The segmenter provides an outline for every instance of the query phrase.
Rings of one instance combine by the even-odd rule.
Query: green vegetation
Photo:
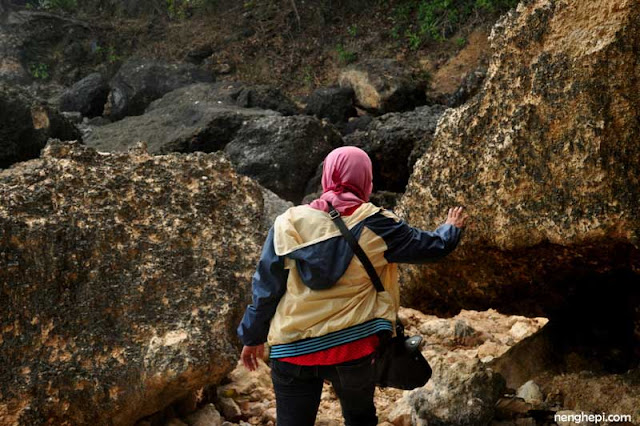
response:
[[[314,78],[313,67],[309,65],[305,65],[302,69],[302,76],[303,81],[306,86],[311,87],[314,85]]]
[[[353,24],[355,25],[350,25],[347,29],[348,34],[352,37],[356,37],[358,32],[357,27],[357,25]]]
[[[101,61],[106,61],[111,64],[112,64],[122,61],[122,56],[118,54],[116,49],[113,45],[106,48],[97,44],[93,52],[97,57]]]
[[[50,76],[49,69],[48,65],[43,63],[37,63],[35,64],[31,64],[29,68],[30,72],[34,78],[38,79],[39,80],[45,80],[49,79]]]
[[[405,33],[405,35],[408,41],[410,49],[415,50],[419,49],[422,43],[422,40],[419,34],[413,32],[409,30]]]
[[[336,53],[337,51],[339,61],[343,64],[349,64],[353,62],[357,59],[357,53],[352,51],[346,50],[342,44],[338,44],[336,47]]]
[[[448,39],[466,22],[474,16],[489,13],[501,13],[517,5],[518,0],[398,0],[392,7],[392,17],[394,25],[391,31],[391,36],[396,39],[400,39],[400,34],[403,34],[410,48],[415,50],[421,47],[423,43],[433,41],[443,41]],[[467,41],[458,39],[456,43],[461,47]]]

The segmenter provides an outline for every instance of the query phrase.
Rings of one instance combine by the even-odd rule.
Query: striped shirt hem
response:
[[[367,337],[378,332],[387,330],[392,331],[392,323],[385,319],[378,318],[341,330],[324,335],[325,336],[314,337],[290,343],[275,345],[270,348],[270,358],[275,359],[279,358],[292,357],[312,353],[355,341],[362,338]]]

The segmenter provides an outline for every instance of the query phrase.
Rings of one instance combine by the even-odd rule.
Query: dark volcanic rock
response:
[[[239,350],[235,329],[248,300],[249,284],[266,230],[260,226],[264,214],[261,190],[252,180],[237,175],[228,161],[218,154],[150,156],[140,147],[127,154],[100,154],[89,147],[51,141],[40,158],[0,172],[0,292],[3,300],[0,311],[0,423],[5,424],[129,425],[204,386],[217,383],[236,366]]]
[[[631,77],[640,75],[640,3],[596,0],[548,2],[543,0],[523,2],[497,22],[491,37],[493,55],[482,90],[465,105],[445,112],[428,152],[417,162],[399,211],[413,225],[429,228],[443,221],[449,207],[465,204],[473,217],[473,226],[467,230],[461,246],[444,261],[427,267],[403,267],[404,303],[425,310],[454,314],[462,307],[469,309],[495,308],[508,313],[549,316],[552,322],[568,311],[585,319],[598,315],[607,325],[598,333],[606,337],[619,332],[626,346],[635,339],[637,361],[640,351],[640,216],[637,209],[640,198],[640,79]],[[614,328],[607,321],[609,315],[620,319]],[[575,324],[590,324],[580,319]]]
[[[246,109],[203,102],[187,102],[170,104],[163,108],[158,108],[139,116],[129,117],[113,123],[89,128],[85,136],[86,143],[100,151],[114,152],[125,151],[139,141],[147,142],[149,152],[155,154],[173,152],[212,152],[223,149],[233,138],[244,123],[260,117],[278,115],[274,112],[252,109]]]
[[[225,149],[238,171],[253,178],[284,199],[298,203],[304,196],[306,184],[313,175],[318,165],[331,150],[341,145],[342,140],[338,132],[330,125],[315,118],[306,116],[281,117],[275,116],[256,119],[244,125]]]
[[[12,83],[28,84],[35,78],[43,80],[56,79],[61,81],[65,84],[70,84],[80,78],[77,74],[80,68],[87,63],[88,52],[87,43],[80,43],[79,40],[87,40],[94,30],[85,22],[58,14],[39,11],[20,10],[11,11],[0,17],[0,81]],[[62,62],[61,55],[65,58]]]
[[[185,59],[188,62],[195,64],[201,64],[207,57],[211,56],[214,52],[213,47],[209,44],[204,44],[193,49],[187,52]]]
[[[402,67],[397,61],[389,59],[371,59],[359,63],[342,72],[339,79],[340,86],[354,88],[356,99],[356,105],[372,113],[377,114],[409,110],[426,103],[425,82],[418,79],[408,70]]]
[[[321,119],[325,118],[334,124],[346,122],[349,118],[358,115],[353,103],[354,97],[354,90],[348,87],[334,87],[332,88],[323,88],[315,90],[308,98],[304,113],[309,115],[313,115]]]
[[[203,83],[191,85],[174,91],[166,95],[161,99],[152,103],[147,110],[149,111],[189,99],[195,102],[208,102],[220,105],[235,106],[242,108],[253,108],[276,111],[284,115],[294,115],[299,112],[296,105],[278,89],[267,85],[252,85],[240,82],[219,82],[217,83]]]
[[[358,146],[367,152],[372,159],[374,176],[373,181],[375,190],[383,190],[395,192],[404,192],[415,162],[426,150],[431,142],[438,120],[447,108],[440,105],[418,107],[414,111],[402,113],[389,113],[375,119],[368,125],[365,131],[357,131],[344,137],[345,145]]]
[[[42,102],[38,101],[20,90],[0,84],[0,168],[5,168],[14,163],[38,157],[49,138],[59,138],[65,140],[79,140],[81,137],[80,133],[71,122],[53,108]]]
[[[367,115],[361,116],[352,118],[343,126],[342,133],[343,135],[347,135],[355,132],[359,130],[364,132],[374,119],[374,117]]]
[[[92,117],[101,116],[106,102],[109,91],[108,81],[99,73],[93,73],[84,78],[76,83],[62,94],[59,103],[61,111],[75,111],[80,112],[83,116]]]
[[[113,120],[117,120],[127,116],[142,114],[151,102],[176,89],[198,82],[212,82],[214,78],[211,74],[192,64],[174,64],[144,60],[130,60],[123,65],[110,83],[111,89],[104,114]]]

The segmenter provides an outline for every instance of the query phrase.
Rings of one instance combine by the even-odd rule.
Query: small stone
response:
[[[218,405],[221,411],[224,418],[229,420],[233,420],[237,419],[242,416],[242,413],[239,406],[233,399],[229,398],[220,398]]]
[[[532,327],[528,324],[522,321],[518,321],[510,328],[509,332],[513,337],[519,340],[523,338],[532,333]]]
[[[388,420],[395,426],[411,426],[412,409],[407,399],[406,398],[402,398],[398,400],[390,414],[388,416]]]
[[[195,413],[191,415],[186,419],[189,426],[222,426],[222,419],[220,414],[217,410],[213,404],[206,404],[203,408],[199,410]]]
[[[274,407],[272,408],[270,408],[264,411],[263,415],[263,419],[267,420],[265,421],[270,421],[275,422],[276,420],[276,408]]]
[[[537,384],[533,380],[529,380],[519,388],[516,395],[524,400],[529,403],[539,403],[544,401],[544,397]]]

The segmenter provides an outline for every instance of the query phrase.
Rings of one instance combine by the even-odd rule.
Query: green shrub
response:
[[[398,34],[404,34],[411,49],[417,49],[424,43],[430,41],[441,41],[449,39],[459,28],[473,16],[485,14],[501,13],[516,5],[519,0],[398,0],[392,10],[392,18],[394,25],[391,31],[392,38],[398,38]]]
[[[50,76],[49,69],[48,65],[43,63],[37,63],[35,64],[31,64],[29,68],[30,72],[34,78],[38,79],[39,80],[45,80],[49,79]]]
[[[355,61],[357,57],[356,53],[352,51],[346,50],[342,44],[340,44],[336,46],[336,53],[337,51],[339,61],[344,64],[349,64]]]

